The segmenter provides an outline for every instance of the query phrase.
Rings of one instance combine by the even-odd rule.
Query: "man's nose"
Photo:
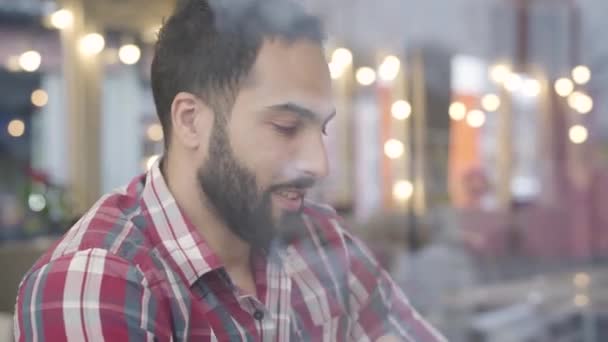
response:
[[[323,178],[327,176],[329,172],[329,168],[326,147],[321,135],[316,135],[307,140],[300,149],[300,152],[298,156],[298,169],[299,171],[317,179]]]

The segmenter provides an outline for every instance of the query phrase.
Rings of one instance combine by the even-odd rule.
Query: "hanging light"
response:
[[[154,123],[147,128],[146,134],[149,140],[156,142],[158,142],[162,141],[163,137],[164,137],[162,127],[159,123]]]
[[[458,121],[463,120],[466,116],[466,106],[461,102],[454,102],[450,105],[449,110],[449,115],[452,120]]]
[[[576,91],[569,95],[567,101],[569,106],[576,111],[581,114],[586,114],[590,112],[593,108],[593,101],[591,97],[584,93],[579,91]]]
[[[22,120],[18,119],[16,119],[9,122],[7,129],[9,135],[16,138],[23,136],[25,132],[25,124]]]
[[[508,66],[504,64],[496,64],[491,68],[490,72],[490,76],[493,81],[498,84],[501,84],[505,82],[510,74],[511,74],[510,70]]]
[[[483,97],[481,102],[484,109],[485,110],[489,112],[495,112],[500,106],[501,102],[499,97],[495,94],[488,94]]]
[[[376,73],[372,68],[368,67],[362,67],[357,70],[356,74],[356,78],[359,84],[363,85],[364,86],[368,86],[372,84],[376,81]]]
[[[554,87],[557,94],[562,97],[566,97],[570,95],[573,91],[574,89],[574,85],[572,81],[570,79],[566,78],[561,78],[557,80],[556,81]]]
[[[577,106],[578,100],[582,95],[583,94],[579,91],[574,91],[576,92],[573,92],[568,96],[567,101],[568,105],[573,109],[575,109]]]
[[[336,65],[343,68],[351,64],[352,64],[353,57],[351,51],[345,48],[337,48],[332,54],[332,56],[331,61],[335,63],[336,63]]]
[[[37,194],[33,193],[29,195],[28,200],[28,205],[31,210],[35,212],[39,212],[43,211],[46,207],[47,203],[45,197],[41,194]]]
[[[476,109],[477,110],[471,110],[467,115],[466,120],[468,125],[474,128],[479,128],[483,126],[486,120],[486,117],[484,112]]]
[[[38,107],[44,107],[48,102],[48,96],[47,92],[41,89],[38,89],[31,93],[31,100],[32,104]]]
[[[86,56],[91,56],[99,54],[104,49],[105,45],[105,40],[103,36],[97,33],[89,33],[81,38],[79,43],[81,53]]]
[[[511,92],[515,92],[521,89],[523,85],[523,80],[521,76],[515,73],[509,73],[506,78],[504,82],[504,85],[507,90]]]
[[[25,52],[19,57],[19,64],[22,69],[28,72],[32,72],[37,71],[41,64],[41,56],[39,52],[32,50],[29,51]]]
[[[141,55],[141,51],[139,47],[133,44],[127,44],[122,46],[119,50],[119,57],[122,63],[129,65],[136,64],[140,59]]]
[[[572,73],[572,77],[575,82],[580,85],[584,85],[584,84],[588,83],[591,77],[591,73],[590,69],[586,66],[582,65],[580,65],[573,68]]]
[[[541,86],[539,81],[535,79],[530,78],[523,81],[523,91],[526,95],[531,97],[535,97],[539,95],[541,91]]]
[[[584,288],[588,287],[591,281],[591,279],[588,273],[584,272],[579,272],[581,273],[578,273],[574,276],[573,281],[574,285],[579,288]]]
[[[73,23],[73,14],[70,10],[66,9],[60,9],[50,15],[50,21],[53,27],[57,29],[62,30],[71,27]]]
[[[398,140],[394,139],[391,139],[386,142],[384,146],[384,151],[387,157],[391,159],[397,159],[401,157],[403,155],[404,151],[404,146],[402,142]]]
[[[344,73],[346,69],[337,63],[333,61],[332,61],[328,63],[328,66],[330,73],[331,78],[334,80],[340,79]]]
[[[408,118],[411,114],[412,110],[410,103],[404,100],[399,100],[395,102],[394,102],[391,108],[391,112],[393,117],[398,120],[404,120]]]
[[[585,307],[589,305],[589,298],[587,295],[583,294],[577,294],[574,298],[574,304],[578,307]]]
[[[351,51],[345,48],[337,48],[332,54],[331,60],[329,66],[331,77],[335,80],[340,78],[351,64],[353,57]]]
[[[588,132],[587,128],[581,125],[574,125],[576,126],[572,126],[569,130],[569,137],[571,141],[575,144],[581,144],[588,140]]]
[[[402,201],[406,201],[410,199],[413,194],[414,190],[413,184],[408,180],[401,180],[396,182],[393,186],[393,197],[397,200]]]
[[[586,94],[582,94],[582,96],[579,96],[577,100],[577,105],[575,109],[581,114],[588,114],[593,108],[593,101],[591,97]]]
[[[391,81],[395,79],[398,75],[400,70],[400,59],[395,56],[391,55],[386,57],[379,67],[378,72],[380,78],[384,81]]]

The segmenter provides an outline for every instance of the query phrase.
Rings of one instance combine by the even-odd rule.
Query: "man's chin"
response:
[[[306,229],[302,215],[302,208],[295,212],[290,211],[288,212],[284,210],[282,214],[275,225],[275,236],[276,240],[289,244],[295,240],[303,234],[306,234],[307,229]]]

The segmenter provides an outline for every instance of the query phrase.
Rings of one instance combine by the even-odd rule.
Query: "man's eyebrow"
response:
[[[303,106],[297,104],[292,102],[288,102],[286,103],[269,106],[268,109],[282,111],[286,111],[294,113],[307,120],[322,122],[323,125],[330,121],[336,114],[336,109],[326,117],[328,118],[323,119],[324,116]]]

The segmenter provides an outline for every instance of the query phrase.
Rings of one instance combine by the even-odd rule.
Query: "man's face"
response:
[[[264,43],[249,78],[241,88],[229,117],[222,113],[217,113],[210,139],[206,160],[199,170],[199,182],[210,203],[232,231],[254,248],[266,250],[277,233],[289,233],[289,224],[301,211],[307,190],[328,173],[328,165],[323,136],[326,125],[335,113],[331,92],[331,81],[322,49],[318,44],[304,40],[288,43],[278,39]]]

